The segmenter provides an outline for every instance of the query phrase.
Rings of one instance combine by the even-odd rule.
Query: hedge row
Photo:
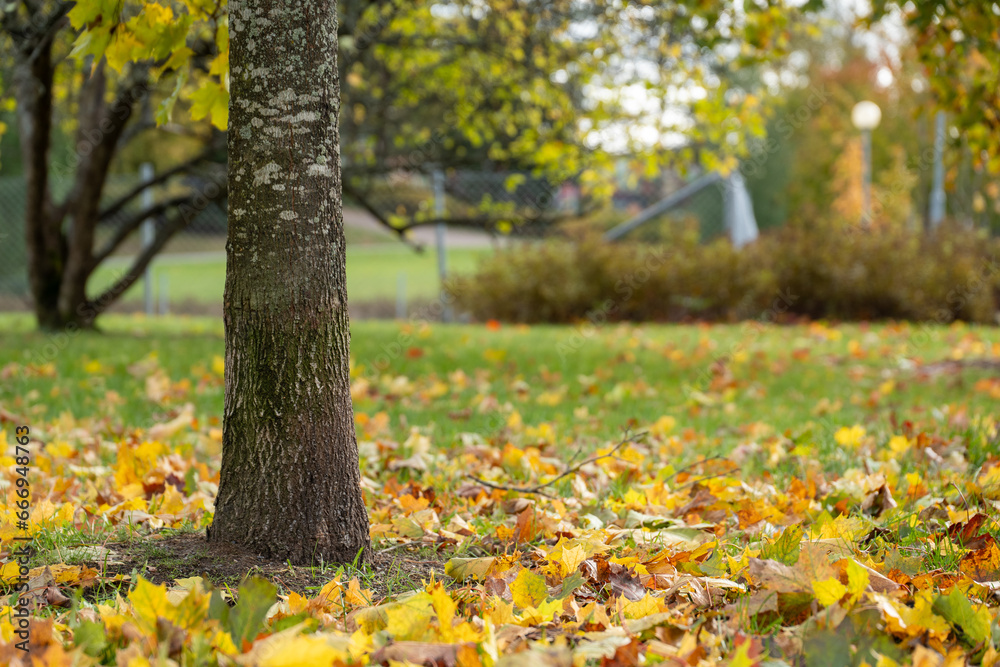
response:
[[[515,245],[484,260],[474,274],[451,280],[448,286],[458,309],[481,321],[491,319],[513,322],[636,321],[664,321],[820,318],[843,320],[890,319],[947,322],[958,319],[972,322],[995,323],[1000,302],[1000,243],[977,232],[960,229],[942,229],[932,235],[897,229],[860,230],[817,226],[813,228],[788,227],[766,234],[753,244],[738,251],[725,239],[701,245],[693,228],[683,228],[667,243],[655,246],[603,242],[598,236],[580,241],[553,240]]]

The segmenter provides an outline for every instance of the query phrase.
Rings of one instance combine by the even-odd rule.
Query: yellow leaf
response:
[[[577,545],[578,546],[568,547],[563,549],[559,562],[561,566],[563,576],[567,576],[575,572],[586,559],[589,556],[583,546]]]
[[[815,596],[818,601],[825,606],[829,607],[838,602],[847,593],[848,589],[835,578],[831,578],[823,581],[814,581],[812,585]]]
[[[277,641],[267,643],[268,650],[261,652],[260,660],[254,663],[260,667],[295,667],[299,665],[329,665],[349,659],[350,655],[344,637],[325,637],[321,635],[301,635],[290,637],[283,637]],[[330,641],[339,641],[344,644],[343,648],[332,646]]]
[[[649,432],[653,435],[660,436],[662,437],[668,435],[676,427],[676,419],[671,416],[662,416],[650,427]]]
[[[644,597],[636,601],[632,601],[625,604],[621,607],[621,612],[626,618],[637,619],[642,618],[664,611],[664,607],[663,600],[647,592]]]
[[[0,581],[6,584],[14,583],[20,575],[20,566],[18,562],[14,561],[10,561],[3,564],[0,568]]]
[[[859,425],[855,425],[851,427],[842,427],[834,435],[835,441],[843,447],[858,448],[866,433],[865,429]]]
[[[436,584],[430,594],[434,611],[438,618],[439,626],[439,631],[442,639],[447,642],[453,642],[455,639],[453,628],[456,606],[454,601],[446,590],[440,584]]]
[[[450,577],[458,581],[463,581],[469,578],[473,578],[481,581],[487,576],[493,567],[495,559],[491,557],[477,558],[463,558],[457,557],[449,560],[445,566],[445,574]]]
[[[518,618],[518,624],[526,627],[546,623],[552,621],[555,614],[562,612],[564,603],[560,600],[549,600],[540,604],[537,608],[531,607],[523,609],[522,613]]]
[[[528,569],[523,569],[518,574],[513,583],[509,584],[514,604],[522,609],[539,607],[544,601],[548,595],[548,590],[544,578]]]
[[[128,599],[136,616],[147,630],[154,630],[156,626],[156,619],[161,616],[166,618],[170,616],[170,604],[167,597],[165,584],[157,586],[140,576],[135,587],[129,594]]]
[[[191,117],[195,120],[199,120],[209,116],[212,124],[220,130],[226,130],[228,123],[228,114],[229,94],[220,83],[210,80],[191,95]]]
[[[752,667],[760,663],[755,658],[750,658],[749,651],[753,643],[750,639],[745,639],[736,649],[733,653],[728,663],[728,667]]]
[[[847,562],[848,585],[846,590],[854,596],[860,596],[867,588],[869,581],[869,571],[852,559]]]
[[[497,596],[494,596],[491,601],[491,606],[489,610],[485,615],[492,623],[496,627],[516,623],[516,618],[513,611],[513,603],[509,603]]]
[[[902,454],[909,450],[912,444],[911,441],[902,435],[896,435],[891,437],[888,443],[888,446],[891,451],[896,454]]]

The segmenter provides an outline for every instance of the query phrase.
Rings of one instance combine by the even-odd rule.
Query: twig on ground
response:
[[[562,479],[577,472],[583,467],[591,463],[607,458],[614,458],[614,453],[628,443],[640,439],[645,436],[647,432],[642,432],[632,435],[626,430],[625,436],[609,451],[603,454],[589,458],[563,472],[547,482],[542,483],[532,486],[519,486],[496,484],[472,475],[467,475],[468,478],[484,486],[494,489],[529,494],[536,494],[551,498],[556,497],[541,490],[553,485]]]
[[[409,541],[405,542],[402,542],[385,548],[378,551],[379,554],[385,553],[399,549],[403,548],[414,547],[427,546],[423,542],[417,541]]]
[[[675,478],[682,473],[690,471],[691,469],[705,464],[712,461],[727,461],[727,458],[719,455],[715,455],[692,463],[676,471],[664,479],[664,481]],[[707,479],[720,476],[720,474],[716,474],[709,477],[704,477]]]

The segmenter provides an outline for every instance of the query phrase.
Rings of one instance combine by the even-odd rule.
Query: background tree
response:
[[[419,0],[348,0],[341,9],[339,65],[346,86],[342,133],[346,192],[395,230],[436,221],[417,201],[408,220],[395,219],[378,201],[388,173],[436,165],[516,172],[553,184],[572,178],[598,197],[610,191],[608,172],[617,153],[633,153],[651,175],[668,164],[733,165],[733,156],[746,152],[746,138],[763,131],[758,95],[721,74],[781,53],[790,23],[783,2],[753,3],[739,12],[728,3],[681,0],[647,5],[563,0],[458,0],[445,4]],[[228,107],[228,9],[224,0],[162,0],[158,2],[20,0],[2,6],[0,80],[15,84],[2,90],[17,101],[17,132],[29,203],[25,217],[31,293],[38,321],[42,327],[88,326],[132,284],[174,233],[183,228],[206,197],[225,198],[224,183],[206,174],[193,181],[189,177],[210,162],[223,163],[222,138]],[[162,216],[155,242],[102,294],[89,294],[87,284],[95,269],[137,231],[148,216]],[[129,154],[153,155],[159,171],[150,184],[140,184],[119,200],[107,201],[104,187],[111,172],[135,161],[122,159]],[[457,222],[489,227],[525,214],[503,202],[472,201]],[[147,210],[138,205],[149,185],[165,193]],[[62,175],[73,181],[66,193],[53,186]]]
[[[868,22],[873,23],[897,12],[909,30],[919,61],[923,65],[932,90],[940,107],[948,112],[949,123],[959,129],[958,133],[969,146],[973,165],[985,169],[994,174],[1000,173],[1000,57],[1000,14],[995,3],[954,0],[940,0],[901,3],[890,0],[875,0]]]
[[[229,219],[225,300],[226,385],[221,478],[210,541],[239,543],[261,554],[298,563],[322,561],[341,563],[367,557],[369,542],[368,519],[362,496],[350,390],[349,333],[337,115],[340,109],[336,3],[323,0],[234,0],[231,4],[231,87],[229,147]]]
[[[411,203],[397,184],[386,184],[388,173],[428,171],[430,167],[513,172],[541,179],[552,186],[571,179],[599,200],[613,191],[613,166],[619,156],[633,156],[650,176],[669,166],[733,167],[733,156],[745,153],[747,139],[763,132],[759,87],[752,78],[736,78],[732,73],[781,56],[795,16],[779,3],[752,3],[743,12],[727,3],[677,1],[656,3],[576,2],[571,0],[481,1],[459,0],[446,5],[392,0],[352,12],[355,36],[344,40],[341,47],[345,108],[342,120],[345,191],[399,230],[436,221],[424,196]],[[448,222],[489,228],[525,213],[493,201],[493,206],[470,206],[463,216],[448,215]],[[397,206],[406,211],[404,216],[392,215]]]
[[[179,188],[147,209],[137,206],[144,189],[186,176],[218,152],[220,136],[205,132],[198,147],[116,201],[101,201],[114,158],[128,145],[145,139],[144,134],[168,120],[173,106],[184,91],[190,93],[194,118],[211,115],[219,127],[225,128],[224,114],[218,115],[218,100],[223,97],[227,60],[217,52],[216,42],[225,42],[225,20],[215,3],[184,2],[184,14],[176,15],[171,7],[148,2],[138,8],[117,1],[55,2],[28,0],[4,4],[0,18],[0,34],[3,88],[16,102],[16,125],[26,189],[25,224],[30,289],[39,326],[50,329],[91,325],[96,317],[141,276],[144,269],[172,235],[185,224],[201,198],[225,194],[203,177],[200,188]],[[115,251],[149,217],[168,216],[152,243],[108,289],[99,295],[87,295],[86,285],[95,268]],[[53,149],[60,134],[66,137],[72,149],[60,155]],[[67,177],[71,183],[65,192],[55,192],[54,177]],[[98,239],[98,225],[111,222],[109,233]]]

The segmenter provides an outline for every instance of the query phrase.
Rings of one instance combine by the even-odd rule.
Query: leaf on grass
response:
[[[610,571],[609,582],[611,586],[612,596],[622,596],[631,601],[636,601],[642,599],[646,594],[646,590],[638,576],[634,571],[624,566],[617,563],[610,563]]]
[[[964,637],[968,643],[974,646],[988,639],[991,635],[992,615],[986,605],[973,605],[957,586],[952,588],[947,596],[938,596],[933,605],[933,611],[944,618],[956,629],[956,633]]]
[[[816,581],[811,584],[817,601],[821,604],[827,607],[834,605],[838,602],[847,594],[848,590],[840,581],[834,578],[830,578],[822,581]]]
[[[255,577],[247,580],[238,588],[237,603],[230,611],[228,621],[228,629],[237,647],[242,646],[244,641],[249,641],[258,634],[270,608],[275,603],[277,590],[271,582]]]
[[[965,554],[959,564],[960,571],[978,581],[991,580],[1000,580],[1000,546],[991,541],[987,547]]]
[[[513,603],[522,609],[537,608],[544,602],[548,595],[548,590],[543,577],[527,569],[522,569],[517,575],[510,587]]]
[[[763,547],[761,551],[761,557],[765,559],[771,559],[790,566],[798,562],[804,530],[800,524],[795,524],[785,528],[781,535],[772,543]]]
[[[470,578],[480,581],[484,580],[491,571],[494,565],[496,559],[491,557],[479,558],[463,558],[457,557],[448,560],[445,565],[445,574],[457,581],[464,581]]]

